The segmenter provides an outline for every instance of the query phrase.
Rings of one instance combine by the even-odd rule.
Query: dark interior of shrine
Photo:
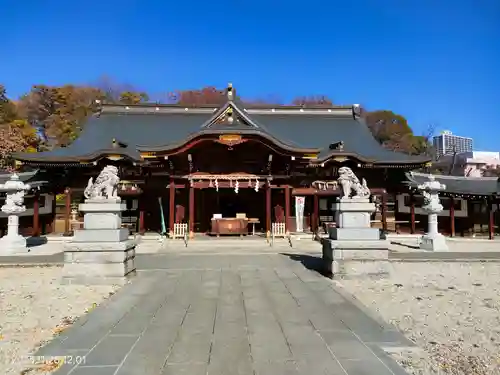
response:
[[[263,189],[257,192],[251,188],[243,188],[239,189],[238,193],[235,193],[234,188],[221,188],[217,191],[216,189],[197,189],[195,195],[196,209],[195,231],[204,233],[210,231],[211,221],[214,214],[221,214],[223,218],[231,217],[235,217],[239,214],[245,214],[247,218],[259,219],[259,224],[256,224],[256,229],[260,230],[265,223],[265,216],[266,212],[265,201],[265,193]]]

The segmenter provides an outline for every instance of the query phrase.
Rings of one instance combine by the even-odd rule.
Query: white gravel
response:
[[[423,350],[419,352],[406,351],[392,354],[411,374],[435,375],[439,374],[468,375],[500,375],[500,263],[444,263],[395,263],[391,264],[391,277],[387,279],[344,280],[337,282],[367,307],[387,321],[397,326],[403,333]]]
[[[25,268],[0,268],[0,374],[19,374],[30,365],[29,355],[38,347],[52,337],[56,328],[66,326],[90,309],[117,290],[118,286],[92,286],[60,285],[62,267],[27,267]]]

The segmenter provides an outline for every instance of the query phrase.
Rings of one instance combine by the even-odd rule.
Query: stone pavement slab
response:
[[[103,304],[81,319],[72,327],[39,351],[36,355],[78,356],[85,359],[80,364],[66,363],[54,374],[172,375],[183,374],[198,375],[254,375],[307,374],[356,375],[368,374],[387,375],[400,375],[407,374],[380,348],[384,346],[412,346],[411,342],[390,326],[382,325],[370,317],[336,291],[333,282],[308,269],[315,262],[312,256],[270,254],[262,255],[193,255],[172,254],[142,256],[138,276]]]

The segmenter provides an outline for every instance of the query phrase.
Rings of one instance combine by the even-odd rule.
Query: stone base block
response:
[[[129,240],[121,242],[88,242],[84,243],[72,242],[65,244],[63,275],[63,283],[82,284],[122,284],[127,281],[127,278],[136,273],[135,260],[135,241]]]
[[[364,260],[339,261],[332,261],[332,275],[334,279],[348,279],[353,278],[376,277],[382,278],[389,277],[390,274],[389,269],[389,264],[388,260],[378,260],[374,261]]]
[[[330,245],[332,249],[341,250],[361,250],[359,251],[368,250],[388,250],[390,246],[390,240],[382,240],[378,239],[376,240],[330,240]]]
[[[115,242],[75,242],[71,241],[64,244],[64,252],[72,251],[74,252],[78,251],[87,252],[110,251],[124,251],[133,248],[137,245],[137,242],[133,240],[125,240],[127,241]]]
[[[93,263],[89,262],[71,263],[64,263],[63,270],[63,277],[91,276],[92,277],[122,277],[136,270],[134,257],[123,262],[111,263]]]
[[[0,239],[0,255],[6,255],[20,253],[26,253],[29,251],[26,240],[23,236],[19,235],[12,236],[6,235]]]
[[[430,251],[447,251],[449,250],[448,246],[446,242],[446,238],[441,234],[437,234],[432,236],[426,235],[422,236],[421,239],[420,245],[420,249]]]
[[[125,228],[119,229],[90,229],[76,230],[72,242],[88,243],[111,242],[124,242],[128,240],[129,234],[129,230]]]
[[[84,229],[90,230],[97,229],[114,229],[112,230],[120,229],[122,223],[121,212],[90,212],[84,214]]]
[[[388,264],[389,246],[389,241],[384,240],[372,241],[335,241],[325,240],[323,243],[323,258],[324,272],[327,276],[344,278],[349,277],[361,277],[372,276],[387,277],[389,274]]]
[[[121,203],[121,199],[118,198],[118,200],[110,200],[104,199],[100,200],[96,199],[92,200],[86,200],[85,203],[79,205],[79,211],[86,213],[95,212],[104,212],[108,213],[111,212],[115,213],[125,211],[126,209],[126,203]]]
[[[337,201],[333,206],[335,211],[344,212],[375,212],[376,208],[375,203],[370,202],[369,198],[342,198]]]
[[[338,228],[332,227],[328,229],[329,233],[329,238],[333,240],[348,241],[350,240],[355,241],[375,241],[380,240],[380,230],[377,228],[344,228],[346,227]]]
[[[80,251],[64,251],[64,263],[86,263],[99,264],[118,263],[122,263],[127,261],[128,259],[135,258],[136,253],[134,248],[123,251],[92,251],[88,252]]]

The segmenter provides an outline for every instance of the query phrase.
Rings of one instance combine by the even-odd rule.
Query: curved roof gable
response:
[[[376,141],[362,118],[359,117],[359,106],[337,106],[329,108],[267,107],[246,106],[236,98],[234,91],[230,86],[227,91],[228,101],[218,109],[208,105],[190,109],[177,105],[158,105],[152,104],[130,105],[103,105],[100,113],[89,118],[80,136],[70,146],[39,153],[18,153],[13,156],[20,161],[47,163],[88,161],[107,154],[119,155],[134,160],[141,160],[140,152],[165,151],[180,147],[199,136],[214,134],[244,134],[260,136],[269,140],[282,149],[305,153],[315,153],[318,162],[327,162],[330,158],[340,155],[354,157],[366,163],[395,164],[424,164],[429,159],[386,150]]]

